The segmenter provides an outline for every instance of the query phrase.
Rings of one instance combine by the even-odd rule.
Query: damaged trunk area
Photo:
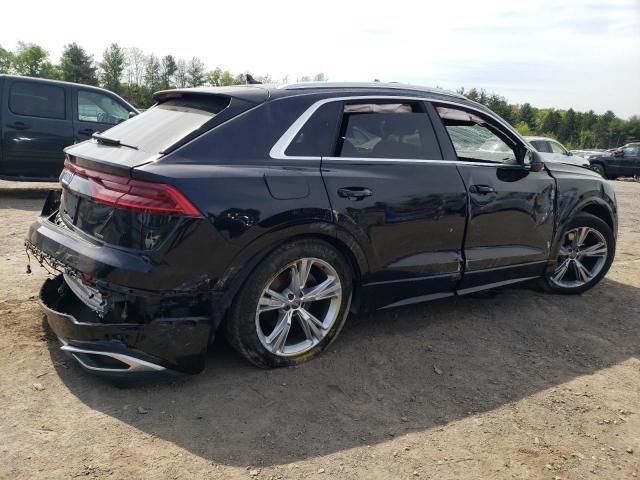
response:
[[[191,374],[203,371],[206,352],[212,336],[210,308],[212,298],[204,291],[187,291],[158,293],[132,290],[94,280],[86,281],[81,273],[63,265],[34,246],[27,244],[27,250],[39,263],[50,271],[58,272],[56,276],[45,281],[40,292],[40,303],[45,312],[49,325],[61,342],[63,350],[72,355],[85,369],[101,374],[110,375],[165,371]]]

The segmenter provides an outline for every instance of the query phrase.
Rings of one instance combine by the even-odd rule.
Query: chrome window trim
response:
[[[298,117],[272,147],[269,154],[272,159],[279,160],[307,160],[318,161],[323,160],[322,156],[289,156],[284,153],[301,129],[316,111],[322,106],[328,103],[350,100],[395,100],[429,102],[456,106],[465,109],[473,110],[490,118],[506,129],[508,133],[528,147],[528,142],[514,129],[506,122],[491,112],[459,102],[424,97],[381,95],[367,95],[365,96],[351,96],[333,97],[320,100],[314,103]],[[461,160],[449,160],[439,159],[435,160],[421,159],[375,158],[347,157],[323,157],[326,161],[360,162],[392,162],[415,163],[458,164],[482,166],[511,165],[504,163],[472,162]]]

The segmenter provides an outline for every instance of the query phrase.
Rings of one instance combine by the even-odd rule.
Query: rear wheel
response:
[[[236,297],[227,321],[227,336],[233,347],[253,364],[263,367],[277,367],[294,365],[313,358],[328,346],[340,331],[346,319],[351,298],[352,284],[350,267],[340,252],[325,242],[313,240],[301,240],[280,247],[261,263],[251,275]]]
[[[584,213],[576,216],[570,223],[563,236],[558,254],[557,268],[545,277],[544,282],[547,289],[556,293],[571,294],[584,292],[599,282],[608,271],[613,260],[615,251],[615,239],[609,225],[598,217]]]

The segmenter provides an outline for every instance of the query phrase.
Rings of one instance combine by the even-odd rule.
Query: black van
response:
[[[116,94],[100,88],[65,82],[20,76],[0,75],[0,176],[5,177],[31,179],[42,179],[57,178],[62,170],[64,159],[63,147],[89,139],[93,133],[105,130],[137,113],[136,109]]]

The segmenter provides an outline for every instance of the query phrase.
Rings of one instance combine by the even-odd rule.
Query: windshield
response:
[[[200,128],[229,104],[229,98],[210,95],[203,96],[172,99],[157,105],[138,115],[120,124],[101,133],[101,135],[150,153],[159,153]]]

